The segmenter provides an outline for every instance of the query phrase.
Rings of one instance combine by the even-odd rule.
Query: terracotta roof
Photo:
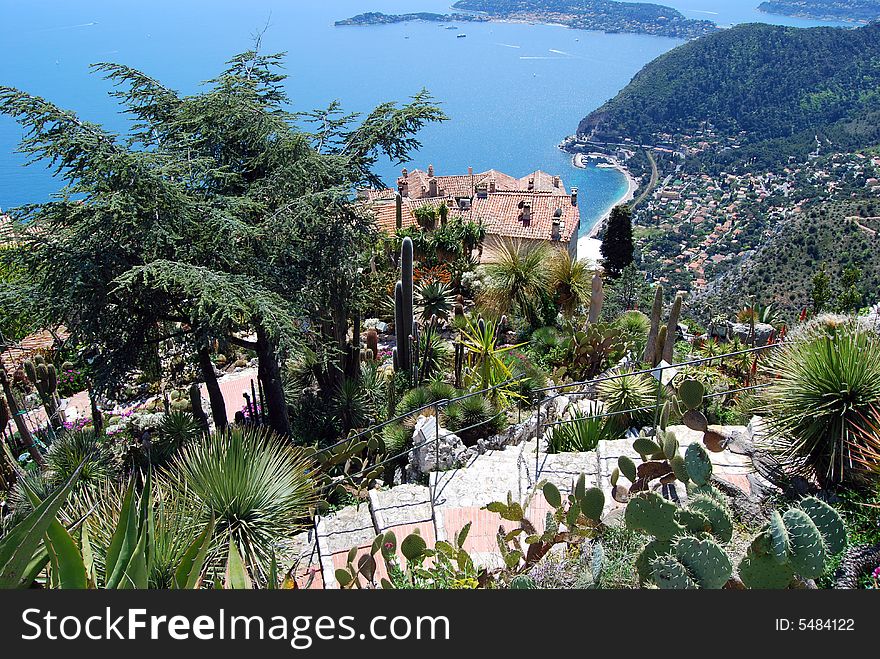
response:
[[[518,238],[548,240],[552,240],[553,219],[560,220],[560,241],[568,242],[578,230],[580,217],[578,207],[571,204],[570,197],[542,192],[523,193],[519,192],[500,192],[488,195],[486,199],[475,199],[473,203],[473,216],[481,219],[489,234]],[[530,219],[526,222],[523,217],[525,203],[531,204]]]
[[[452,215],[459,215],[484,223],[489,234],[515,238],[552,240],[553,220],[560,220],[560,241],[568,242],[579,228],[579,209],[571,204],[571,199],[559,177],[539,170],[519,179],[493,169],[473,175],[431,176],[423,170],[413,170],[398,178],[398,185],[402,192],[403,214],[403,227],[416,225],[414,210],[421,205],[438,206],[445,201]],[[362,192],[380,230],[394,232],[396,228],[395,190]],[[495,192],[488,192],[485,198],[476,197],[475,188],[485,183],[489,191],[493,180]],[[472,200],[471,210],[459,210],[458,198],[468,198]],[[523,219],[523,208],[526,203],[531,204],[530,219],[527,223]]]
[[[12,347],[0,354],[0,360],[5,368],[11,372],[36,353],[53,349],[56,344],[56,337],[61,340],[65,340],[70,335],[65,327],[61,326],[53,333],[47,330],[37,332],[26,337]]]

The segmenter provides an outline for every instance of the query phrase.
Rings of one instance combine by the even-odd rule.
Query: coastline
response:
[[[602,153],[592,153],[588,154],[576,153],[572,155],[572,165],[577,168],[586,169],[586,160],[590,158],[603,160],[619,171],[627,178],[627,190],[612,204],[606,210],[600,218],[596,221],[587,234],[579,238],[577,242],[577,258],[589,260],[598,263],[601,259],[601,241],[597,237],[603,225],[607,220],[615,206],[632,201],[639,186],[635,179],[626,167],[615,158]]]

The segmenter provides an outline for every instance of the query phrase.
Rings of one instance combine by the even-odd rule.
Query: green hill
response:
[[[831,278],[832,288],[839,294],[841,276],[847,268],[857,268],[862,272],[858,287],[868,302],[874,302],[880,285],[880,199],[829,203],[816,206],[776,226],[774,235],[697,297],[694,308],[735,309],[741,307],[749,294],[762,304],[771,303],[790,319],[795,318],[802,308],[809,306],[813,275],[823,267]]]
[[[828,28],[795,28],[757,24],[742,25],[683,44],[646,65],[617,96],[582,120],[577,134],[597,142],[613,142],[626,138],[644,142],[655,140],[659,134],[685,135],[710,120],[720,137],[735,137],[742,148],[713,154],[710,158],[723,165],[739,162],[769,164],[792,156],[803,156],[816,147],[816,139],[833,143],[836,148],[852,149],[880,142],[880,22],[856,29]]]

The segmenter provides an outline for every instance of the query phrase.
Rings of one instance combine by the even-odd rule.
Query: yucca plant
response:
[[[858,426],[880,403],[880,338],[852,324],[839,327],[833,335],[809,335],[802,339],[790,341],[775,355],[769,371],[776,377],[762,395],[768,429],[767,446],[790,472],[815,477],[822,486],[862,480],[869,476],[869,470],[859,461],[870,449],[864,434],[857,431]]]
[[[591,293],[593,272],[586,261],[576,259],[566,250],[558,250],[550,262],[548,277],[549,289],[553,292],[555,300],[561,311],[567,318],[574,315],[578,308],[589,302]]]
[[[622,435],[619,426],[608,418],[588,417],[582,418],[554,426],[550,433],[547,449],[550,454],[569,452],[586,452],[595,450],[600,441],[620,439]]]
[[[100,436],[89,430],[60,433],[49,447],[46,456],[46,481],[53,486],[57,486],[68,481],[76,469],[80,468],[79,487],[88,486],[104,481],[110,474],[107,453]]]
[[[431,379],[442,374],[450,362],[452,354],[448,344],[436,329],[429,326],[419,336],[419,352],[421,356],[419,370],[420,379]]]
[[[154,436],[150,449],[150,463],[155,466],[164,466],[177,450],[202,434],[202,428],[191,413],[172,409],[162,420],[158,429],[158,433]]]
[[[495,262],[485,266],[488,277],[487,287],[480,302],[502,314],[517,308],[532,328],[541,326],[539,310],[541,302],[547,293],[549,282],[548,259],[548,248],[542,243],[529,243],[513,240],[505,240],[500,246]]]
[[[170,467],[170,480],[181,494],[185,492],[200,504],[206,515],[213,515],[216,520],[216,537],[226,543],[235,541],[247,565],[255,574],[266,575],[270,564],[274,545],[281,537],[294,533],[307,517],[317,498],[313,480],[309,473],[314,467],[306,454],[266,430],[236,428],[208,437],[202,437],[182,449],[175,457]]]
[[[655,381],[647,375],[640,373],[627,373],[602,382],[598,386],[597,391],[598,397],[605,405],[605,412],[616,414],[609,418],[620,427],[626,428],[635,423],[641,425],[647,424],[653,416],[652,411],[642,409],[656,404],[657,397]]]
[[[343,432],[347,432],[352,429],[365,427],[369,420],[369,401],[362,387],[360,379],[354,379],[346,378],[338,387],[333,394],[331,401],[331,409]]]

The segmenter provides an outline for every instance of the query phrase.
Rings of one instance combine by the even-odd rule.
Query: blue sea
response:
[[[676,39],[572,30],[557,26],[503,23],[450,25],[415,23],[367,27],[333,27],[333,21],[363,12],[449,11],[451,0],[330,0],[319,2],[296,0],[151,0],[137,3],[114,0],[28,1],[0,0],[3,52],[0,62],[0,85],[13,86],[44,97],[114,131],[125,132],[127,120],[108,93],[112,86],[88,70],[91,63],[113,61],[136,67],[183,93],[197,93],[202,83],[219,73],[230,56],[250,48],[255,34],[266,28],[262,41],[264,52],[287,52],[288,89],[295,111],[324,107],[337,98],[349,112],[366,112],[385,100],[403,101],[425,87],[441,102],[451,121],[426,128],[420,136],[423,146],[410,163],[381,163],[380,173],[392,186],[400,168],[434,165],[438,173],[461,173],[471,166],[477,171],[495,168],[519,177],[538,168],[562,175],[567,186],[581,189],[584,233],[627,191],[627,181],[618,170],[599,168],[576,169],[556,145],[575,130],[580,119],[615,94],[648,62],[682,42]],[[10,118],[0,116],[0,210],[46,200],[61,187],[42,163],[25,167],[25,157],[14,152],[22,131]],[[758,0],[664,0],[690,17],[711,19],[723,26],[756,21],[805,26],[818,23],[758,13]]]

